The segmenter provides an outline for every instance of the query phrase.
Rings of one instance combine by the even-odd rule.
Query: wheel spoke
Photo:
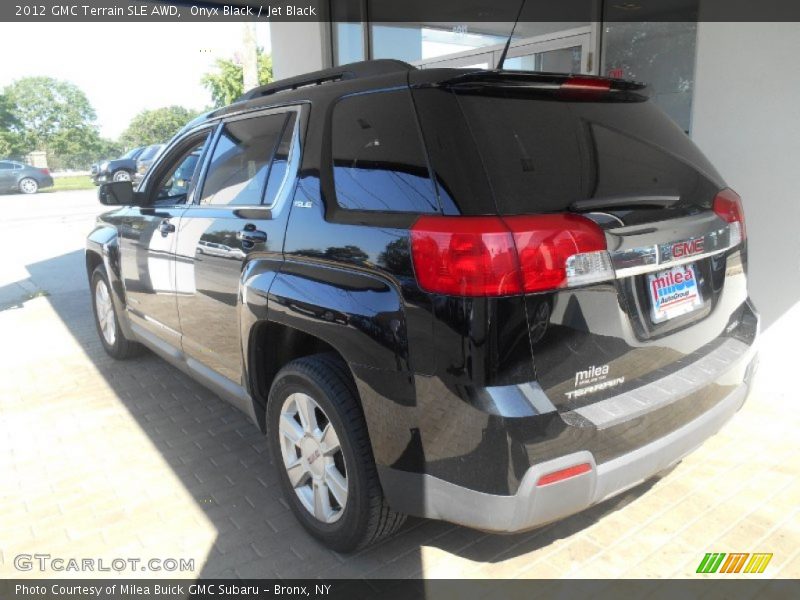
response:
[[[328,522],[330,519],[332,510],[328,493],[328,486],[322,481],[315,481],[313,482],[314,508],[314,516],[318,519],[324,522]]]
[[[289,481],[298,499],[309,514],[322,523],[335,523],[344,513],[348,499],[348,482],[346,467],[337,456],[341,449],[340,439],[328,416],[311,395],[298,391],[288,395],[284,400],[278,420],[278,433],[284,467]]]
[[[280,432],[294,444],[297,444],[303,436],[303,428],[296,422],[294,418],[282,413],[279,424]]]
[[[286,468],[289,479],[293,487],[296,488],[305,483],[309,477],[309,473],[302,461],[298,459],[296,462]]]
[[[341,507],[344,507],[346,503],[348,494],[347,481],[338,470],[334,464],[330,464],[325,471],[325,481],[332,494]]]
[[[340,448],[340,443],[337,435],[332,425],[328,422],[323,432],[320,441],[325,455],[328,456],[335,454]]]
[[[318,429],[318,426],[314,409],[315,409],[315,403],[310,397],[304,394],[298,394],[295,401],[304,431],[310,433]]]

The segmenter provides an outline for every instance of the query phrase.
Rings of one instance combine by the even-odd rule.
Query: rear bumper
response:
[[[498,532],[515,532],[530,529],[573,514],[622,492],[648,479],[679,461],[721,428],[743,404],[749,389],[749,381],[756,364],[755,358],[749,364],[745,381],[702,415],[664,436],[599,465],[591,451],[579,451],[533,465],[526,471],[515,494],[511,495],[490,494],[453,484],[433,476],[381,468],[381,479],[388,497],[401,500],[398,509],[420,516],[448,521],[483,530]],[[574,466],[589,464],[589,471],[555,483],[539,485],[540,477]]]

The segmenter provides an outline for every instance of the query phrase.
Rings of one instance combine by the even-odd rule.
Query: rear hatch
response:
[[[709,383],[744,351],[753,331],[743,335],[740,325],[748,316],[744,224],[738,199],[686,134],[649,100],[640,85],[597,78],[574,78],[503,72],[483,72],[460,76],[442,85],[454,94],[483,164],[497,212],[512,228],[530,215],[568,215],[590,220],[602,230],[607,254],[591,252],[565,266],[578,269],[569,280],[525,295],[531,353],[538,382],[561,413],[575,410],[663,379],[676,372],[710,355],[705,368]],[[538,249],[540,265],[557,259],[543,241]],[[525,262],[525,251],[514,234],[521,263]]]

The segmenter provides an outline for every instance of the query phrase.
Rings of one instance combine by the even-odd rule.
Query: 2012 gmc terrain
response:
[[[101,202],[117,207],[101,216],[88,238],[86,264],[100,339],[111,356],[125,359],[144,345],[230,400],[266,432],[286,498],[306,530],[339,551],[360,548],[398,529],[406,514],[446,520],[498,533],[523,530],[570,515],[645,480],[676,462],[720,428],[745,400],[754,366],[758,318],[747,291],[747,239],[741,201],[686,135],[653,104],[640,84],[598,77],[467,69],[418,69],[398,61],[371,61],[322,71],[256,88],[235,103],[192,121],[168,144],[135,192],[129,182],[106,183],[99,190]]]

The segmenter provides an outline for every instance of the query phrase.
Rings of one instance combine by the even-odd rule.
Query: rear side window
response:
[[[342,208],[354,210],[425,213],[438,212],[438,204],[428,168],[408,90],[398,90],[345,97],[336,104],[333,114],[332,139],[333,173],[337,202]]]
[[[289,159],[293,135],[295,129],[296,117],[296,113],[289,113],[282,135],[278,143],[274,157],[268,174],[267,183],[265,204],[270,205],[274,204],[277,200],[278,194],[286,178],[289,165]]]
[[[233,121],[225,124],[214,149],[201,196],[201,204],[224,205],[261,205],[269,173],[269,168],[283,134],[288,118],[288,113],[281,113]]]

